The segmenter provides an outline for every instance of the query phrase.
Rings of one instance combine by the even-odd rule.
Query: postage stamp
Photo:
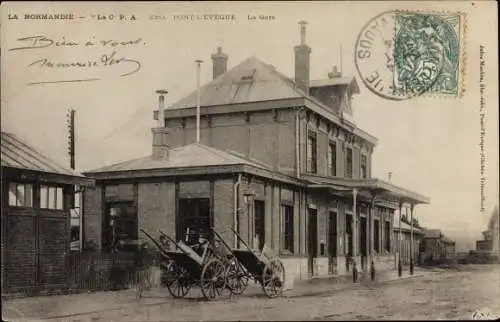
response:
[[[460,13],[449,13],[398,11],[389,11],[378,15],[370,20],[359,33],[356,43],[355,54],[355,64],[365,86],[378,95],[389,99],[400,100],[424,95],[460,97],[463,91],[463,57],[465,16]]]

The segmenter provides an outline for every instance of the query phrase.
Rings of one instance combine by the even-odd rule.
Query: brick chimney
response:
[[[159,95],[158,100],[159,103],[158,108],[158,124],[156,128],[152,128],[153,139],[152,150],[152,155],[154,160],[168,160],[169,154],[169,147],[167,143],[167,136],[168,132],[165,126],[164,109],[165,111],[165,95],[169,92],[165,90],[157,90],[155,93]]]
[[[295,82],[298,87],[309,95],[310,68],[310,58],[311,48],[306,45],[306,28],[307,22],[303,21],[299,21],[300,28],[301,40],[300,45],[294,46],[295,58]]]
[[[213,63],[213,79],[214,79],[226,73],[227,71],[227,67],[228,55],[224,54],[222,51],[222,47],[217,47],[217,52],[212,54],[211,56]]]

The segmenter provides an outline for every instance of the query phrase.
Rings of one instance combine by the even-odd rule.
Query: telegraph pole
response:
[[[75,110],[71,109],[69,109],[67,114],[68,118],[68,129],[69,133],[68,138],[68,154],[70,158],[70,165],[71,169],[75,170]]]
[[[75,162],[75,109],[68,109],[67,115],[68,137],[68,153],[70,161],[70,168],[74,171],[76,167]],[[83,220],[81,202],[81,198],[76,199],[77,193],[81,197],[81,193],[78,186],[74,186],[74,192],[71,196],[71,201],[70,210],[78,215],[79,223],[79,232],[80,252],[83,248]]]

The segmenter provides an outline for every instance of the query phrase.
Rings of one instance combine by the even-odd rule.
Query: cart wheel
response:
[[[262,278],[262,285],[264,293],[270,298],[274,298],[282,294],[285,282],[285,269],[283,263],[278,259],[272,259],[264,268]]]
[[[166,287],[171,295],[175,298],[183,298],[189,291],[192,285],[192,280],[189,274],[183,267],[179,265],[174,262],[168,265],[166,272],[167,276],[165,278]]]
[[[249,279],[248,274],[240,264],[236,261],[232,261],[228,266],[226,276],[226,282],[227,286],[232,294],[237,295],[242,294],[246,288],[248,284]]]
[[[222,295],[226,286],[226,270],[223,264],[220,260],[214,258],[210,260],[204,265],[202,271],[200,284],[202,293],[205,298],[209,300],[214,300],[218,296]]]

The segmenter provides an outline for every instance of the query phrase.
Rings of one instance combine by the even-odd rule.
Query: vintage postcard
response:
[[[1,265],[2,319],[11,321],[379,320],[490,319],[500,318],[500,226],[499,201],[498,28],[497,3],[492,1],[154,2],[7,2],[1,4]]]

